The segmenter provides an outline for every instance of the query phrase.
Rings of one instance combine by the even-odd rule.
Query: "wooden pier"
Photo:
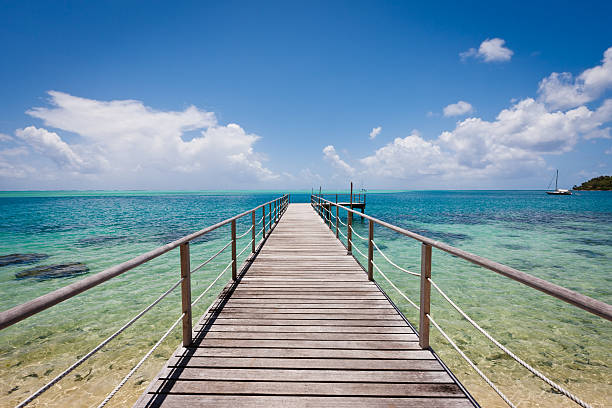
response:
[[[172,251],[180,260],[180,279],[112,334],[24,399],[17,407],[24,408],[105,347],[180,286],[182,313],[155,344],[102,401],[98,408],[103,408],[171,333],[182,322],[182,343],[136,403],[135,407],[232,406],[293,406],[478,407],[476,402],[431,349],[429,332],[431,324],[457,352],[509,407],[517,407],[462,350],[436,321],[430,310],[430,291],[435,290],[476,330],[504,353],[559,394],[586,408],[591,406],[526,362],[484,329],[458,306],[433,279],[438,275],[432,272],[432,250],[441,251],[537,290],[606,320],[612,322],[612,305],[605,303],[499,263],[431,239],[363,213],[318,195],[311,195],[310,204],[290,204],[290,196],[286,194],[114,266],[4,311],[0,312],[0,331]],[[421,273],[408,270],[395,263],[376,245],[375,226],[421,243]],[[204,262],[192,268],[189,243],[223,227],[229,227],[230,241]],[[231,261],[192,303],[191,276],[231,246]],[[417,277],[421,283],[419,304],[407,297],[375,263],[383,261],[410,279]],[[419,311],[419,334],[375,282],[379,278],[385,279],[398,294]],[[198,323],[192,328],[192,308],[231,267],[231,279]],[[352,227],[356,214],[368,222],[368,237],[359,235]],[[355,238],[367,245],[367,255],[352,243]],[[237,268],[241,255],[250,249],[242,268]],[[239,252],[236,244],[247,237],[251,238]],[[237,234],[237,223],[251,226],[245,231]],[[357,251],[365,262],[360,263],[351,254]]]
[[[414,330],[347,251],[309,204],[291,204],[264,244],[235,282],[228,284],[213,306],[194,329],[193,342],[189,347],[179,347],[137,403],[136,407],[223,406],[364,406],[471,407],[476,405],[463,388],[430,350],[421,348]]]

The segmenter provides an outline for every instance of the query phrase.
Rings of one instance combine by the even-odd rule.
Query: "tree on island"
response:
[[[599,176],[592,179],[581,184],[581,186],[574,186],[573,189],[576,190],[612,190],[612,176]]]

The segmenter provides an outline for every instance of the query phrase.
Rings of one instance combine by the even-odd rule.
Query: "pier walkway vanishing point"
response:
[[[229,406],[352,406],[466,407],[479,406],[430,347],[430,324],[509,407],[517,407],[463,351],[434,319],[430,310],[432,288],[478,332],[515,362],[560,395],[583,407],[590,405],[546,376],[497,340],[461,309],[432,278],[432,250],[441,251],[525,285],[602,318],[602,325],[612,322],[612,306],[507,266],[417,234],[316,195],[312,195],[310,204],[290,204],[290,195],[284,195],[117,265],[0,313],[1,330],[179,248],[177,279],[165,292],[90,351],[83,353],[69,366],[16,406],[21,408],[35,400],[115,339],[180,286],[182,312],[159,340],[125,376],[98,406],[103,408],[182,322],[182,343],[136,403],[136,407]],[[420,271],[410,271],[398,265],[384,253],[374,239],[376,226],[421,243]],[[202,264],[191,268],[190,243],[222,227],[230,227],[230,241]],[[204,267],[215,268],[209,262],[231,250],[231,261],[192,302],[192,275]],[[400,296],[419,312],[418,333],[375,282],[379,277],[384,279]],[[407,278],[420,280],[420,299],[414,301],[406,296],[375,262],[384,262]],[[192,308],[230,270],[232,278],[194,327]],[[355,214],[368,222],[368,237],[361,236],[351,227]],[[354,244],[355,238],[368,246],[365,254]],[[237,232],[237,224],[247,230]]]
[[[422,407],[470,407],[475,405],[430,350],[421,350],[417,335],[374,283],[368,280],[364,271],[317,215],[309,204],[291,204],[251,265],[235,284],[228,285],[213,307],[196,326],[192,347],[179,348],[136,405],[140,407],[166,406],[171,407],[200,405],[225,406],[257,405],[262,407],[289,406],[399,406]]]

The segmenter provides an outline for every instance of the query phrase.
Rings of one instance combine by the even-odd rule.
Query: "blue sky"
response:
[[[431,188],[546,188],[555,168],[560,168],[562,186],[567,187],[597,175],[612,173],[612,50],[611,2],[518,2],[496,6],[489,2],[413,4],[406,2],[131,2],[38,2],[0,2],[0,189],[207,189],[345,187],[350,180],[370,188],[424,189]]]

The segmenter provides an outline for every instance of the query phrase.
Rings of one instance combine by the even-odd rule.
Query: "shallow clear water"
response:
[[[492,191],[430,192],[367,194],[367,213],[400,226],[516,268],[612,304],[612,192],[581,192],[569,197],[551,197],[536,191]],[[277,193],[99,192],[11,193],[0,193],[0,255],[15,253],[44,253],[50,256],[37,264],[0,266],[0,310],[4,310],[84,277],[41,280],[15,278],[15,274],[32,266],[76,262],[85,263],[92,274],[276,197]],[[595,406],[612,406],[610,355],[612,348],[612,324],[489,271],[434,249],[432,277],[452,299],[494,336],[529,363]],[[179,279],[178,251],[174,251],[1,332],[0,336],[0,406],[14,405],[99,343]],[[118,338],[37,400],[37,405],[90,405],[99,403],[180,314],[180,295],[177,290]],[[573,406],[488,343],[438,295],[432,294],[432,315],[478,365],[519,406]],[[484,406],[504,405],[455,353],[432,326],[432,346]],[[112,406],[132,404],[180,341],[178,328],[113,400]],[[420,265],[420,248],[417,242],[376,226],[375,239],[381,249],[400,265],[418,272]],[[229,227],[223,227],[191,245],[192,264],[203,261],[229,240]],[[392,269],[379,254],[374,261],[417,304],[419,297],[419,279]],[[193,277],[192,285],[195,298],[230,260],[229,250]],[[419,321],[416,311],[376,273],[375,278],[414,324]],[[194,310],[196,320],[228,280],[226,274]],[[367,223],[355,219],[356,232],[367,236]],[[250,226],[250,217],[237,225],[239,234]],[[293,202],[309,200],[307,194],[293,194]],[[249,241],[248,235],[238,246],[239,251]]]

